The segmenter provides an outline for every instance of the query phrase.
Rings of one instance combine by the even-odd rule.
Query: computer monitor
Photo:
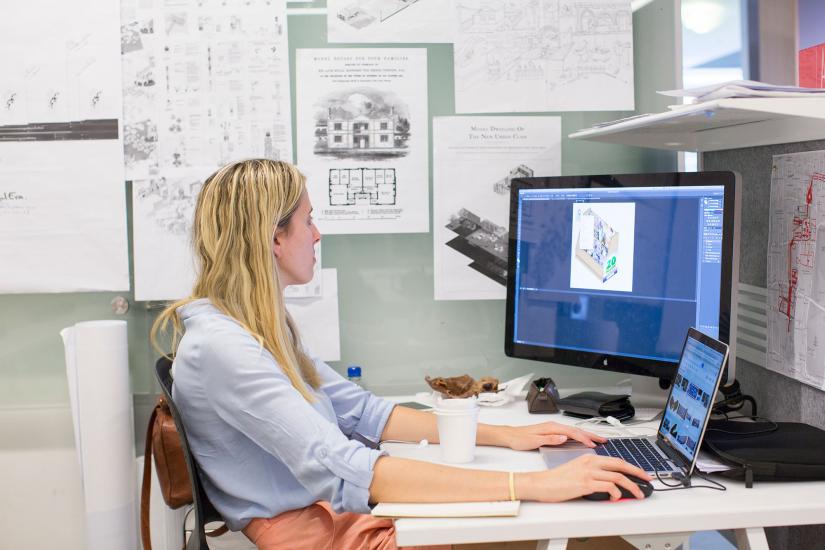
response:
[[[693,327],[730,345],[727,380],[732,383],[734,374],[740,197],[738,175],[732,172],[698,172],[515,178],[511,185],[509,256],[507,287],[505,351],[508,356],[604,370],[658,377],[664,386],[675,377],[677,363],[688,328]]]

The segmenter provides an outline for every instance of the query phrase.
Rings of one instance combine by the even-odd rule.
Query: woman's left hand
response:
[[[543,423],[524,426],[508,426],[505,440],[510,448],[516,450],[533,450],[545,445],[559,445],[570,439],[578,441],[588,447],[594,447],[596,443],[606,442],[605,438],[569,425],[549,421]]]

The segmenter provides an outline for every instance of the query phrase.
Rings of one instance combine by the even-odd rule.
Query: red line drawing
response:
[[[816,172],[810,177],[804,205],[797,207],[797,212],[792,221],[793,227],[792,236],[788,244],[788,278],[787,295],[780,294],[778,308],[788,319],[787,331],[790,332],[791,324],[794,316],[796,293],[798,282],[798,270],[800,266],[808,268],[813,267],[813,253],[811,249],[815,239],[817,221],[811,218],[810,211],[813,200],[813,181],[825,182],[825,174]],[[796,245],[802,248],[795,258],[793,253]]]

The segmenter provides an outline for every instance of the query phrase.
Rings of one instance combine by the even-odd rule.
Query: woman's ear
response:
[[[283,235],[281,230],[276,230],[273,237],[272,246],[272,250],[274,255],[276,259],[280,258],[282,251],[282,245],[279,238]]]

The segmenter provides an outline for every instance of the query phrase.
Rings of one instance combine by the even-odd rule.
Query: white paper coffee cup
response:
[[[478,416],[478,407],[474,404],[473,408],[438,408],[434,410],[437,420],[441,458],[444,462],[455,463],[465,463],[473,461],[474,457]]]

